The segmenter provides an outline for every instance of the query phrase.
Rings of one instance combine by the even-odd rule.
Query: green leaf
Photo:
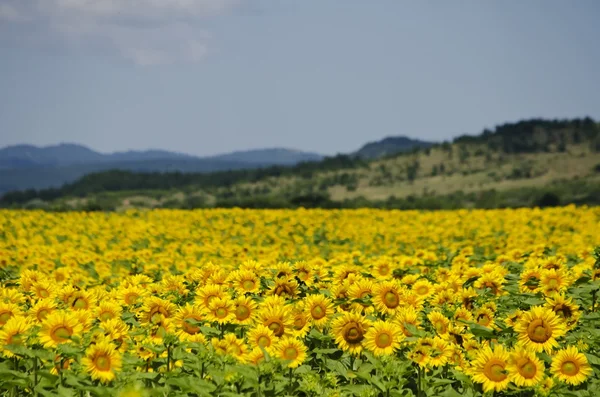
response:
[[[470,330],[473,335],[486,339],[490,339],[494,337],[494,331],[490,328],[481,325],[476,323],[471,323],[470,326]]]

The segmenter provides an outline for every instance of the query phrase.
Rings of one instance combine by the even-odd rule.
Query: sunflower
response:
[[[209,322],[216,322],[222,324],[230,323],[235,320],[236,316],[235,309],[235,303],[232,299],[228,298],[215,298],[210,301],[208,308],[206,311],[206,317]]]
[[[10,318],[17,316],[21,316],[22,312],[20,308],[17,304],[11,303],[0,302],[0,327],[5,325]]]
[[[47,316],[42,323],[39,333],[39,339],[44,348],[56,348],[58,344],[71,342],[70,338],[80,335],[83,330],[83,327],[78,318],[72,313],[61,311],[55,311]]]
[[[274,280],[274,285],[269,289],[269,294],[273,295],[277,295],[288,299],[297,297],[298,291],[298,284],[296,280],[292,278],[279,277]]]
[[[407,307],[400,310],[394,321],[399,325],[403,333],[407,337],[411,337],[412,333],[408,330],[407,325],[413,326],[418,329],[422,321],[419,318],[419,312],[415,310],[415,309],[411,307]]]
[[[484,273],[473,285],[475,289],[482,290],[489,289],[495,295],[503,295],[503,285],[505,282],[504,276],[494,270],[493,272],[488,273]]]
[[[549,270],[543,270],[541,273],[541,277],[539,290],[546,295],[551,295],[554,293],[560,292],[569,286],[570,282],[569,278],[564,272],[560,270],[551,269]]]
[[[493,350],[490,346],[486,346],[480,350],[472,364],[472,368],[470,369],[471,375],[474,381],[483,385],[483,392],[496,391],[501,391],[507,388],[510,381],[507,371],[508,362],[510,357],[509,354],[502,345],[496,345]]]
[[[562,336],[567,332],[563,322],[551,309],[537,306],[524,313],[513,329],[519,334],[518,339],[519,343],[527,349],[536,352],[545,351],[549,353],[554,348],[559,347],[556,339]]]
[[[459,296],[461,301],[464,308],[468,310],[473,310],[474,306],[475,300],[478,296],[477,292],[471,287],[467,288],[465,288],[461,291]]]
[[[519,348],[510,355],[510,359],[507,368],[506,366],[509,378],[515,385],[522,387],[532,387],[540,383],[544,376],[544,372],[545,368],[543,363],[537,358],[534,352]]]
[[[176,334],[181,340],[192,341],[204,341],[204,337],[202,335],[199,339],[201,340],[195,340],[194,336],[201,335],[200,328],[204,321],[204,316],[200,307],[197,305],[186,304],[185,306],[179,307],[173,319],[177,329]]]
[[[243,339],[238,339],[235,334],[229,334],[225,335],[224,339],[227,344],[227,353],[237,359],[238,361],[243,362],[244,358],[248,351],[248,348]]]
[[[310,287],[314,284],[315,272],[313,265],[305,261],[300,261],[294,264],[296,277]]]
[[[32,322],[36,323],[41,323],[46,317],[57,309],[57,305],[53,300],[49,299],[43,299],[45,300],[40,300],[36,303],[29,310],[28,315]]]
[[[290,310],[281,306],[269,307],[259,311],[258,322],[272,330],[276,337],[280,337],[291,333],[293,325],[290,315]]]
[[[553,358],[551,366],[551,371],[554,376],[560,380],[571,385],[577,385],[584,382],[593,372],[585,355],[579,352],[577,348],[573,346],[570,346],[566,348],[558,351]]]
[[[310,331],[311,327],[309,320],[309,316],[305,310],[304,305],[297,303],[294,307],[292,311],[292,323],[293,321],[292,329],[293,327],[292,334],[297,338],[302,338]]]
[[[536,291],[539,287],[541,276],[541,271],[538,267],[525,270],[521,273],[519,283],[519,288],[520,292],[525,293],[532,293]]]
[[[321,329],[328,323],[329,319],[334,313],[334,309],[333,302],[328,298],[323,295],[311,295],[306,298],[304,306],[304,312],[313,325],[320,329]]]
[[[331,328],[334,334],[335,340],[338,345],[342,350],[347,351],[351,354],[359,354],[363,348],[363,342],[366,332],[370,325],[370,321],[359,314],[350,312],[344,312],[332,322]]]
[[[55,283],[54,283],[49,280],[45,279],[46,280],[41,280],[33,282],[31,286],[31,291],[34,295],[36,299],[44,299],[53,298],[56,293],[56,287]]]
[[[238,270],[233,272],[230,277],[233,283],[233,286],[238,294],[253,293],[258,293],[260,289],[260,279],[253,271],[249,270]]]
[[[421,279],[417,281],[412,285],[412,291],[416,293],[419,297],[424,298],[426,298],[430,296],[434,292],[433,285],[428,280],[424,279]]]
[[[129,346],[128,342],[129,336],[129,326],[119,318],[114,318],[109,320],[103,321],[100,325],[100,327],[103,331],[103,337],[113,342],[117,347],[119,351],[123,352],[127,350]]]
[[[119,289],[119,295],[124,305],[128,306],[137,304],[149,294],[145,289],[135,285],[131,286],[126,287]]]
[[[250,297],[246,296],[239,296],[235,301],[235,323],[242,325],[247,325],[252,323],[256,314],[257,305]]]
[[[265,361],[265,352],[260,347],[256,347],[249,352],[248,352],[244,358],[244,362],[251,364],[256,366]]]
[[[185,296],[189,292],[185,285],[185,280],[184,276],[178,275],[173,275],[169,274],[164,276],[160,283],[160,287],[163,293],[175,293],[181,296]]]
[[[196,290],[196,302],[203,308],[207,309],[212,300],[218,298],[225,298],[229,296],[226,289],[222,285],[209,284]]]
[[[375,307],[379,312],[392,315],[394,314],[400,309],[402,301],[402,288],[398,282],[389,280],[391,281],[384,281],[376,285],[374,289],[373,303]]]
[[[86,350],[86,354],[81,362],[86,371],[94,380],[98,380],[103,383],[107,383],[111,381],[115,378],[115,372],[120,371],[122,362],[120,353],[116,351],[114,345],[107,341],[103,341],[99,343],[92,345]]]
[[[452,346],[445,340],[437,336],[433,338],[431,346],[428,352],[429,357],[428,360],[428,364],[434,367],[444,366],[452,356],[453,352]]]
[[[175,314],[176,306],[169,301],[160,298],[155,296],[152,296],[145,300],[141,308],[140,320],[142,323],[153,324],[157,324],[164,318],[171,318]]]
[[[460,323],[461,322],[465,323],[468,322],[472,321],[473,317],[473,315],[470,310],[467,309],[463,307],[458,307],[460,308],[457,308],[453,316],[454,320]]]
[[[372,268],[372,274],[378,279],[389,279],[393,277],[393,272],[396,266],[392,259],[388,257],[380,257],[373,263]]]
[[[493,328],[494,326],[494,313],[491,309],[483,307],[481,307],[476,311],[474,315],[474,319],[478,324],[486,327]]]
[[[25,299],[25,297],[22,293],[15,289],[9,288],[2,288],[0,291],[0,302],[9,303],[20,304],[24,303]]]
[[[522,310],[518,309],[508,314],[506,318],[504,319],[504,323],[509,327],[513,328],[522,316],[524,312]]]
[[[430,301],[431,305],[439,307],[456,302],[457,297],[455,292],[450,289],[444,289],[435,293]]]
[[[384,355],[391,355],[400,347],[400,343],[404,336],[400,327],[390,322],[382,321],[375,321],[365,334],[365,339],[364,344],[365,348],[373,352],[373,354],[377,356]]]
[[[267,327],[261,324],[257,324],[256,326],[249,330],[246,336],[250,345],[253,347],[263,348],[267,349],[273,345],[276,337],[273,331]]]
[[[297,339],[290,337],[282,337],[279,341],[274,348],[275,355],[279,358],[287,362],[289,368],[295,368],[299,366],[306,358],[306,346],[302,342]]]
[[[4,355],[6,357],[13,357],[14,355],[10,350],[4,349],[8,345],[24,345],[26,341],[28,332],[31,327],[31,323],[24,317],[18,316],[12,316],[0,330],[0,350]]]
[[[122,307],[118,303],[108,300],[104,300],[106,301],[101,301],[98,305],[94,310],[94,314],[96,318],[102,322],[105,321],[121,317],[122,311]]]
[[[448,327],[450,323],[449,319],[444,316],[440,311],[431,311],[427,316],[427,317],[431,323],[437,334],[442,335],[446,334],[448,331]]]
[[[566,325],[569,330],[575,327],[582,313],[579,311],[579,307],[572,299],[561,294],[553,294],[552,296],[546,298],[547,306],[551,308],[558,316],[564,320]]]

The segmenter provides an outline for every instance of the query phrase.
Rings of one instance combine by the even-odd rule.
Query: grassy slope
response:
[[[587,144],[568,146],[566,152],[515,154],[502,154],[498,152],[489,152],[483,145],[453,144],[451,153],[437,146],[428,152],[422,152],[374,161],[366,168],[351,169],[338,171],[319,172],[309,179],[294,177],[269,178],[255,183],[237,184],[230,192],[244,195],[246,191],[265,192],[274,196],[287,194],[318,185],[324,181],[344,175],[356,181],[355,186],[338,185],[328,186],[326,190],[334,201],[363,197],[369,200],[384,200],[392,196],[398,197],[443,195],[461,191],[465,193],[495,190],[500,192],[529,187],[546,187],[558,182],[578,180],[600,184],[600,173],[594,169],[600,162],[600,153],[591,152]],[[175,206],[190,197],[201,197],[209,205],[216,201],[216,195],[223,193],[223,189],[208,191],[191,187],[185,191],[137,192],[117,192],[104,195],[119,200],[119,209],[171,205]],[[413,181],[408,180],[407,169],[416,162],[420,163]],[[68,199],[71,205],[85,203],[85,199]],[[441,163],[445,168],[444,172],[440,172]]]

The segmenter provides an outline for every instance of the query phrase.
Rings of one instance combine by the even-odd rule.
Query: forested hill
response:
[[[0,201],[3,206],[23,205],[30,202],[65,205],[67,201],[72,205],[104,200],[116,208],[127,207],[133,202],[146,206],[174,206],[193,207],[238,205],[265,207],[298,206],[377,206],[397,202],[435,202],[428,207],[444,207],[438,199],[452,202],[457,196],[464,195],[455,206],[472,205],[483,195],[495,199],[511,192],[518,195],[530,188],[538,196],[544,192],[563,189],[562,185],[578,181],[579,186],[592,186],[576,193],[581,197],[562,197],[568,202],[589,202],[590,189],[597,185],[600,174],[600,124],[590,118],[564,120],[533,119],[503,124],[479,134],[459,136],[451,142],[440,143],[374,159],[365,159],[354,154],[333,156],[314,162],[304,162],[292,167],[274,166],[263,168],[202,173],[109,171],[91,174],[57,189],[32,190],[5,194]],[[503,199],[499,202],[485,205],[512,205]],[[514,205],[534,204],[515,201]]]

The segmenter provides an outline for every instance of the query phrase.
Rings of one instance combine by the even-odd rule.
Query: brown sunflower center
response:
[[[131,305],[136,303],[140,296],[138,294],[134,293],[129,293],[125,295],[124,300],[128,305]]]
[[[60,342],[66,341],[72,334],[72,330],[64,326],[59,326],[52,332],[52,336],[55,341]]]
[[[191,335],[198,333],[200,331],[200,327],[196,325],[193,324],[201,320],[201,318],[193,316],[188,316],[188,317],[184,319],[182,329],[183,327],[184,332]]]
[[[283,335],[284,331],[284,326],[283,324],[280,320],[276,319],[272,319],[274,320],[269,320],[266,326],[274,332],[275,336],[279,337]]]
[[[243,305],[239,305],[236,309],[236,316],[237,320],[242,321],[243,321],[249,318],[251,313],[250,314],[250,310],[247,306]]]
[[[40,289],[38,292],[39,297],[44,298],[46,298],[50,296],[49,291],[44,289]]]
[[[311,310],[311,315],[314,319],[318,320],[324,317],[326,313],[326,309],[319,305],[315,305]]]
[[[579,368],[578,364],[572,361],[567,361],[562,364],[561,368],[561,372],[566,375],[570,376],[574,376],[579,372]]]
[[[95,362],[95,367],[100,371],[110,371],[111,367],[111,364],[110,357],[104,355],[100,355],[95,359],[94,364]]]
[[[294,328],[297,330],[302,330],[306,324],[307,320],[305,316],[301,314],[297,315],[296,315],[294,319]]]
[[[550,339],[552,335],[552,331],[547,326],[542,319],[534,319],[529,325],[527,329],[527,333],[529,338],[533,341],[537,343],[543,343]]]
[[[547,284],[549,288],[554,289],[558,287],[559,283],[557,279],[556,278],[552,278],[548,280]]]
[[[571,308],[567,305],[563,304],[559,304],[555,306],[554,311],[560,316],[564,318],[568,318],[572,317],[573,314]]]
[[[504,364],[494,360],[492,360],[485,364],[484,369],[484,373],[487,378],[494,382],[502,382],[507,378],[507,374],[505,372],[505,368]]]
[[[380,265],[378,270],[381,275],[387,275],[389,273],[390,269],[389,265],[387,264],[383,264],[381,265]]]
[[[525,378],[528,379],[534,378],[537,372],[537,368],[536,366],[531,360],[527,359],[521,359],[517,364],[519,374]]]
[[[23,335],[20,334],[16,334],[8,338],[8,342],[7,344],[17,345],[21,345],[23,342]]]
[[[302,270],[298,272],[298,276],[301,280],[305,280],[309,278],[308,277],[309,275],[307,271],[303,270]]]
[[[424,295],[428,294],[429,290],[429,288],[425,285],[421,285],[417,287],[416,292],[419,295]]]
[[[398,294],[393,291],[389,291],[385,293],[384,298],[384,303],[387,307],[391,309],[396,308],[399,304],[399,298]]]
[[[37,319],[40,321],[44,320],[49,314],[49,310],[47,309],[42,309],[38,311],[37,315]]]
[[[293,347],[290,346],[285,348],[283,354],[284,359],[289,360],[294,360],[298,357],[299,353],[297,349]]]
[[[357,344],[361,342],[364,338],[364,333],[361,325],[357,322],[351,321],[343,327],[342,332],[343,337],[346,342],[350,344]]]
[[[384,348],[389,347],[392,343],[392,337],[390,334],[386,333],[381,333],[375,337],[375,344],[380,348]]]

